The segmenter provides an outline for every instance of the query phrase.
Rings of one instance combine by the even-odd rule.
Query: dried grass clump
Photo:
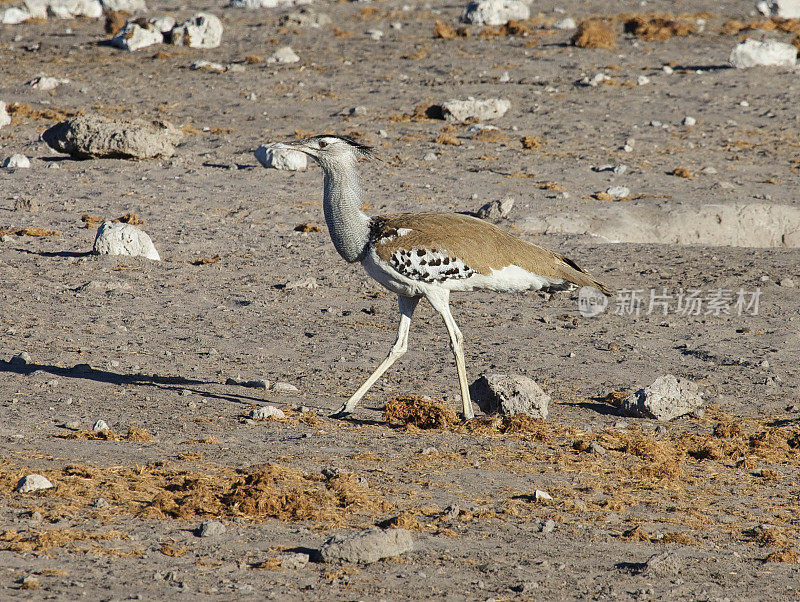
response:
[[[542,139],[537,137],[531,136],[525,136],[520,139],[523,149],[530,150],[537,150],[541,148],[543,144]]]
[[[800,20],[796,19],[782,19],[777,17],[772,19],[744,22],[737,20],[730,20],[724,23],[721,28],[721,33],[730,35],[739,33],[743,31],[763,30],[764,31],[780,31],[786,33],[800,34]]]
[[[765,562],[779,562],[800,563],[800,554],[797,550],[791,549],[787,549],[776,552],[770,554],[766,557]]]
[[[616,33],[608,24],[601,20],[591,19],[580,23],[576,32],[571,39],[571,43],[575,46],[591,49],[605,49],[612,50],[616,48]]]
[[[28,104],[16,103],[11,103],[6,109],[12,118],[26,118],[31,120],[44,121],[59,121],[82,115],[84,113],[79,110],[67,110],[55,108],[39,109],[35,109]]]
[[[508,141],[508,136],[501,131],[496,129],[482,129],[473,137],[474,139],[488,142],[497,143],[502,143]]]
[[[446,23],[437,20],[435,23],[433,33],[434,38],[451,40],[449,39],[455,39],[457,35],[456,29],[452,26]]]
[[[450,428],[459,422],[455,412],[443,405],[441,401],[429,399],[413,395],[408,396],[396,397],[388,401],[385,408],[384,417],[389,423],[398,422],[407,425],[412,425],[422,429],[443,429]]]
[[[0,229],[0,236],[11,234],[19,236],[44,237],[61,235],[59,231],[36,227],[27,227],[29,228],[13,229]]]
[[[94,541],[105,541],[113,539],[123,540],[128,538],[127,533],[119,530],[111,530],[103,532],[93,532],[77,529],[29,529],[20,533],[13,529],[9,529],[0,534],[0,549],[22,553],[30,552],[40,555],[48,555],[50,550],[54,548],[72,547],[75,542]]]
[[[642,15],[627,20],[624,25],[624,29],[625,33],[630,33],[646,41],[665,41],[674,36],[682,37],[687,36],[694,32],[696,28],[693,24],[686,22],[674,20],[669,17],[661,17]]]
[[[691,171],[687,168],[683,167],[678,167],[673,170],[668,174],[674,176],[686,179],[693,179],[693,175]]]
[[[440,132],[435,140],[435,143],[443,145],[447,145],[458,146],[462,143],[453,134],[446,132]]]
[[[306,233],[312,233],[321,232],[320,226],[310,223],[304,222],[294,227],[294,231]]]
[[[55,437],[66,439],[75,440],[95,440],[118,441],[145,442],[153,442],[153,437],[146,430],[135,427],[130,427],[125,435],[120,434],[111,429],[105,430],[87,430],[60,434]]]
[[[120,217],[111,221],[120,222],[132,225],[141,225],[145,223],[137,214],[133,212],[129,212]]]

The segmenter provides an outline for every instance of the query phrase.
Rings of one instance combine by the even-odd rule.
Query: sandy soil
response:
[[[617,183],[630,187],[636,204],[773,203],[798,207],[800,146],[797,73],[767,69],[736,71],[725,66],[739,36],[793,38],[784,32],[719,33],[727,19],[751,20],[749,4],[696,2],[690,10],[708,12],[705,32],[651,42],[618,30],[616,51],[572,48],[569,33],[532,25],[528,36],[478,34],[446,41],[431,37],[436,19],[456,25],[462,5],[412,6],[391,2],[314,4],[333,21],[320,29],[281,29],[282,10],[241,11],[203,3],[173,11],[180,20],[203,8],[223,18],[224,45],[211,51],[160,46],[129,54],[105,46],[102,22],[83,20],[0,26],[0,101],[26,104],[0,133],[1,157],[20,151],[32,158],[32,169],[1,173],[0,229],[49,228],[56,237],[9,236],[0,246],[0,360],[28,351],[31,364],[0,362],[0,554],[2,598],[101,599],[221,598],[320,599],[797,599],[800,381],[797,287],[800,277],[797,249],[605,243],[589,237],[554,235],[525,237],[566,254],[619,289],[761,290],[758,315],[615,314],[584,318],[573,295],[456,295],[453,312],[467,340],[467,367],[472,379],[489,370],[531,376],[554,398],[547,423],[486,424],[425,430],[385,422],[382,406],[396,395],[427,395],[458,408],[458,386],[444,328],[429,306],[421,306],[412,325],[410,352],[370,392],[351,420],[327,418],[385,356],[396,330],[396,299],[336,255],[323,225],[320,171],[292,173],[261,169],[250,153],[261,143],[302,133],[351,133],[376,146],[387,162],[362,166],[370,211],[474,211],[485,202],[513,195],[517,204],[503,227],[519,231],[526,217],[557,212],[589,215],[608,202],[591,196]],[[174,158],[153,161],[69,160],[48,149],[37,136],[62,115],[78,112],[170,120],[188,133]],[[275,559],[285,550],[315,550],[329,535],[372,525],[407,527],[415,534],[415,552],[369,565],[281,567]],[[704,414],[667,423],[618,417],[611,393],[634,391],[667,372],[699,382],[709,403]],[[449,129],[460,145],[436,144],[444,121],[409,118],[415,107],[468,96],[509,98],[513,108],[496,123],[502,134],[471,140],[464,125]],[[165,261],[89,256],[95,229],[83,227],[82,214],[114,218],[136,212]],[[558,2],[573,19],[642,11],[634,3]],[[14,494],[17,479],[34,471],[48,476],[56,487],[37,494]],[[299,393],[279,393],[225,384],[228,378],[290,382]],[[247,412],[267,402],[287,410],[286,420],[253,423]],[[288,43],[302,59],[295,65],[272,65],[256,60]],[[188,69],[196,59],[245,64],[244,72],[215,73]],[[72,80],[51,92],[34,91],[24,84],[39,73]],[[202,539],[193,530],[209,517],[224,521],[227,532]],[[120,435],[116,440],[89,439],[85,432],[102,418]],[[613,84],[585,88],[574,83],[605,69]],[[689,10],[689,5],[653,1],[645,8],[653,13]],[[591,171],[592,165],[626,163],[624,175]],[[312,290],[284,286],[310,275],[320,286]],[[543,26],[563,16],[545,2]],[[320,232],[295,232],[301,222],[322,225]],[[151,2],[152,16],[174,9],[163,2]],[[539,149],[523,149],[522,136],[539,138]],[[535,501],[534,490],[548,491],[553,501]],[[606,454],[585,452],[591,441],[602,445]],[[369,28],[385,31],[381,42],[367,37]],[[669,174],[678,168],[690,170],[691,179]],[[669,552],[660,565],[647,559]]]

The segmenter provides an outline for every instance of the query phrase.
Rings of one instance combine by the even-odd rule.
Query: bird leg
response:
[[[475,418],[467,381],[464,355],[463,350],[463,336],[450,311],[449,304],[449,289],[439,289],[434,292],[429,292],[426,297],[433,307],[443,318],[451,339],[451,348],[454,354],[458,375],[463,406],[463,412],[465,420]]]
[[[361,386],[333,416],[341,417],[351,413],[361,399],[373,385],[397,359],[406,353],[410,324],[413,313],[420,299],[419,297],[410,297],[398,296],[398,303],[401,316],[396,340],[387,357]]]

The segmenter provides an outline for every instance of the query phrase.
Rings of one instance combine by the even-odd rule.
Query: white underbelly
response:
[[[362,264],[367,274],[389,290],[403,296],[420,296],[432,289],[444,289],[455,291],[490,290],[500,292],[520,292],[528,290],[537,290],[562,285],[564,280],[551,279],[535,274],[513,264],[500,270],[492,270],[492,274],[486,275],[476,273],[468,278],[457,278],[428,283],[408,278],[398,272],[378,257],[374,250],[370,250],[363,259]]]

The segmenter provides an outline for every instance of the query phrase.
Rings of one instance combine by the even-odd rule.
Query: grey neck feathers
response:
[[[360,210],[362,202],[358,175],[355,168],[355,160],[333,164],[320,163],[324,173],[324,214],[332,241],[337,251],[347,262],[352,263],[362,259],[369,241],[370,229],[370,218]]]

